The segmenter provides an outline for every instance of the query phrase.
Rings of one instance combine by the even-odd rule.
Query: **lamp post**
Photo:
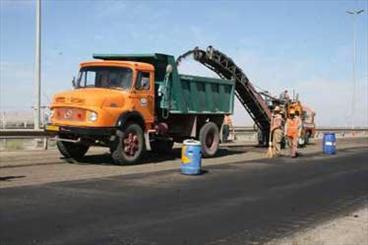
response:
[[[353,25],[352,44],[353,48],[352,49],[352,79],[353,87],[352,96],[351,115],[351,125],[352,129],[354,129],[354,125],[355,121],[354,122],[355,116],[355,100],[356,94],[355,96],[356,90],[356,16],[360,14],[365,11],[362,9],[358,10],[354,10],[346,11],[346,13],[352,16],[353,20]]]
[[[41,103],[41,0],[36,0],[36,29],[35,50],[35,68],[34,72],[35,72],[34,76],[35,82],[34,80],[35,90],[35,95],[34,116],[34,129],[36,130],[40,129],[40,121],[41,113],[40,109]]]

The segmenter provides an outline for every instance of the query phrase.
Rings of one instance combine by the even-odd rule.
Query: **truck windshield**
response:
[[[131,88],[132,82],[132,71],[130,68],[114,67],[86,67],[81,69],[78,78],[78,88],[90,87],[107,88],[112,88],[127,89]]]

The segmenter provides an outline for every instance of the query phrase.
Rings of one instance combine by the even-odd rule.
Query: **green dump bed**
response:
[[[233,113],[234,94],[235,82],[230,80],[225,80],[212,78],[178,74],[175,60],[173,56],[164,54],[155,53],[153,54],[93,54],[94,58],[106,60],[120,60],[142,62],[152,64],[155,68],[156,110],[160,111],[159,114],[229,114]],[[167,65],[171,65],[173,71],[169,74],[165,73]]]
[[[177,80],[171,80],[169,88],[170,92],[169,99],[170,103],[168,109],[171,114],[229,114],[233,113],[234,93],[234,81],[187,75],[179,75]]]

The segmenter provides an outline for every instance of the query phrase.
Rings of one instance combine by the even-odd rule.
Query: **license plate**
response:
[[[59,126],[52,125],[48,125],[47,127],[46,125],[46,130],[49,131],[59,131]]]

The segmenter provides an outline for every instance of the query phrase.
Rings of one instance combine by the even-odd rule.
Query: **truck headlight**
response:
[[[98,114],[95,112],[89,112],[88,117],[88,121],[94,122],[97,121],[98,117]]]

